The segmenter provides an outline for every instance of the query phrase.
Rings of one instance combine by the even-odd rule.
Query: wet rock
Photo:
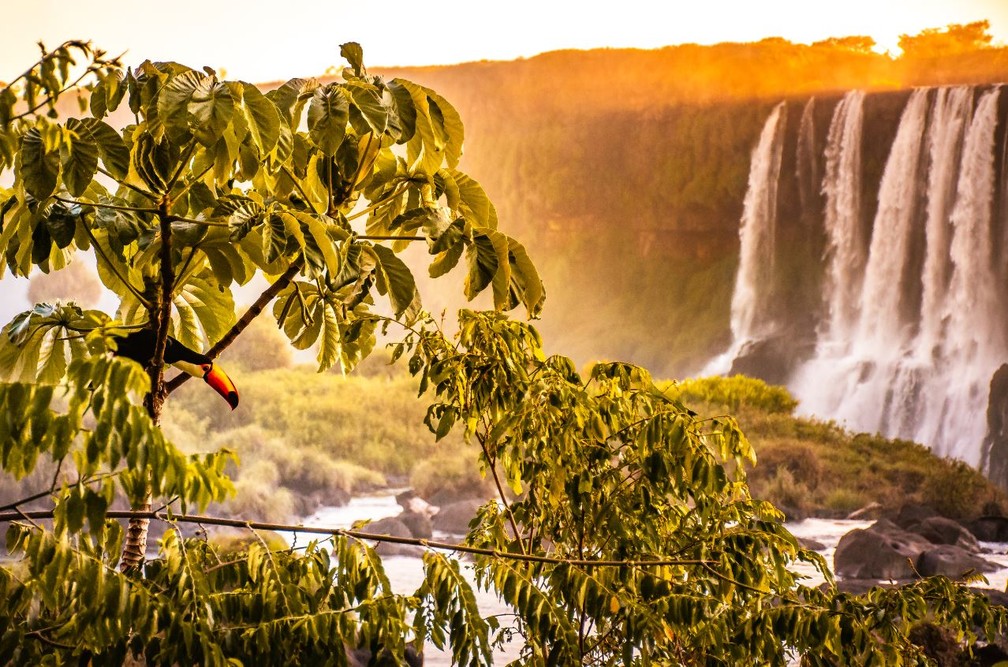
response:
[[[834,557],[834,568],[837,575],[844,578],[887,580],[912,579],[916,577],[914,568],[920,554],[935,546],[922,536],[903,530],[889,520],[880,520],[867,529],[857,529],[846,534],[840,539]]]
[[[404,538],[414,538],[408,525],[398,517],[387,517],[367,524],[362,531],[373,534]],[[422,556],[423,548],[419,546],[410,544],[401,544],[390,542],[381,541],[376,543],[375,550],[380,556],[405,556],[418,557]]]
[[[802,342],[796,350],[796,338],[791,334],[774,336],[746,343],[733,360],[729,375],[740,374],[761,379],[770,384],[786,384],[796,364],[796,360],[804,357],[804,353],[811,351],[811,346],[806,342]]]
[[[432,519],[433,529],[455,535],[463,535],[467,533],[469,523],[475,516],[478,509],[486,502],[480,499],[468,499],[442,506],[439,511]]]
[[[992,376],[990,386],[987,413],[987,432],[982,446],[983,458],[982,469],[986,470],[988,478],[1003,489],[1008,490],[1008,364],[1002,364]]]
[[[859,509],[854,511],[847,515],[846,519],[851,520],[876,520],[882,517],[883,507],[879,502],[872,502],[867,505]]]
[[[943,575],[952,578],[958,578],[969,571],[990,572],[1000,569],[1000,565],[982,558],[956,546],[950,545],[937,545],[925,551],[919,557],[916,564],[917,571],[923,576]]]
[[[908,529],[923,522],[927,518],[939,516],[939,512],[927,505],[913,504],[904,504],[892,520],[899,528]]]
[[[1008,517],[998,516],[983,516],[968,523],[968,527],[978,540],[989,542],[1008,542]]]
[[[423,539],[431,539],[433,527],[431,517],[425,513],[421,513],[410,511],[403,511],[397,518],[405,524],[414,538]]]
[[[798,541],[801,547],[807,549],[815,551],[822,551],[826,549],[826,545],[816,540],[809,538],[798,538]]]
[[[924,537],[934,544],[943,545],[952,545],[960,548],[970,553],[979,553],[980,547],[976,537],[965,527],[953,520],[942,517],[930,517],[909,529]]]

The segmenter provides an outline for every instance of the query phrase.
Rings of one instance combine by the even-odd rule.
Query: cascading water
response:
[[[879,185],[877,210],[867,239],[862,221],[864,93],[850,91],[835,107],[827,138],[822,188],[824,237],[823,307],[811,358],[800,362],[789,383],[804,412],[836,420],[853,429],[915,439],[942,453],[978,466],[985,432],[989,385],[993,372],[1008,359],[1004,258],[998,256],[1006,231],[994,217],[998,185],[995,141],[999,104],[999,87],[981,91],[962,87],[912,91],[903,109]],[[774,275],[742,270],[741,263],[732,310],[733,346],[718,370],[727,370],[744,343],[738,334],[747,333],[750,340],[767,332],[740,316],[752,312],[741,306],[765,303],[774,287]],[[753,202],[775,194],[776,189],[753,177],[772,155],[766,127],[753,160],[746,202],[747,215]],[[751,237],[742,232],[742,262],[773,254],[773,249],[745,247],[746,242],[767,242],[773,236]],[[809,163],[799,129],[798,164]],[[766,126],[780,122],[776,109]],[[743,217],[743,228],[755,218]]]
[[[856,305],[867,256],[867,244],[863,238],[861,219],[861,181],[862,177],[861,154],[864,96],[863,91],[850,91],[837,106],[831,122],[826,149],[826,171],[822,189],[826,199],[825,224],[827,240],[826,255],[828,262],[824,291],[826,298],[826,319],[819,337],[820,345],[830,346],[845,345],[849,339],[856,317]]]
[[[999,272],[993,254],[991,223],[995,189],[994,145],[999,89],[994,89],[982,94],[965,138],[954,206],[951,214],[952,236],[949,248],[952,265],[947,297],[942,316],[947,325],[940,342],[932,393],[928,395],[930,404],[915,435],[920,440],[933,443],[939,453],[978,463],[981,455],[976,445],[983,440],[986,428],[985,416],[991,375],[1008,356],[1005,338],[1003,290],[999,288]]]
[[[786,108],[783,102],[776,106],[765,123],[758,143],[753,152],[740,229],[740,259],[731,306],[730,323],[733,343],[729,350],[710,362],[704,372],[708,374],[727,372],[732,361],[746,343],[760,338],[771,332],[774,324],[769,315],[769,291],[759,288],[769,284],[773,277],[777,208],[777,188],[782,158]]]

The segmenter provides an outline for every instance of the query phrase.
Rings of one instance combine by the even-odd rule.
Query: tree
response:
[[[357,44],[344,44],[343,81],[325,85],[297,78],[270,92],[171,63],[147,63],[124,73],[84,43],[71,43],[41,57],[19,90],[5,89],[4,166],[14,168],[14,186],[4,194],[0,245],[10,271],[62,270],[74,249],[95,253],[103,283],[122,300],[115,317],[69,304],[36,306],[7,325],[0,363],[9,380],[0,384],[0,460],[4,473],[21,479],[48,458],[57,470],[50,487],[1,509],[17,565],[0,568],[0,662],[7,664],[121,664],[130,655],[152,664],[347,664],[348,649],[365,648],[374,661],[402,663],[407,643],[449,648],[456,664],[488,665],[493,644],[517,636],[525,664],[782,664],[790,653],[813,665],[923,662],[909,629],[925,615],[975,644],[978,626],[990,638],[1005,629],[1005,614],[958,584],[942,578],[858,598],[801,586],[791,566],[802,559],[829,575],[821,558],[800,548],[775,507],[750,497],[744,476],[755,455],[732,418],[704,419],[656,388],[645,370],[625,364],[598,364],[583,378],[568,358],[545,356],[537,331],[500,313],[523,303],[532,316],[543,306],[543,288],[523,246],[496,230],[496,212],[477,183],[454,168],[461,148],[462,122],[439,94],[406,81],[368,77]],[[386,538],[354,530],[319,529],[326,541],[274,552],[261,540],[239,553],[219,554],[207,542],[167,532],[156,557],[143,568],[145,520],[234,525],[252,530],[289,527],[190,514],[228,496],[227,451],[185,457],[160,432],[161,406],[180,380],[164,381],[162,362],[169,335],[216,356],[270,304],[277,324],[296,347],[320,342],[319,365],[351,367],[370,352],[378,327],[404,331],[393,351],[433,399],[425,420],[437,439],[461,427],[499,493],[499,502],[484,506],[461,546],[425,542],[425,580],[413,596],[395,595],[370,542]],[[421,311],[411,272],[395,253],[411,241],[428,243],[431,275],[442,275],[466,254],[466,296],[491,288],[498,312],[461,314],[458,335],[449,339]],[[63,121],[14,111],[18,92],[29,108],[48,106],[69,83],[69,60],[85,55],[91,76],[90,116]],[[442,550],[473,554],[480,582],[512,606],[518,623],[512,630],[482,617],[458,563]],[[117,332],[150,327],[158,343],[148,367],[112,355]],[[229,289],[259,272],[271,284],[241,318],[236,314]],[[101,119],[125,100],[136,122],[119,131]],[[51,499],[52,509],[22,510],[31,499]],[[108,509],[120,495],[133,510]],[[125,538],[116,518],[131,520]],[[382,300],[393,316],[376,311]]]
[[[350,43],[341,50],[352,66],[343,70],[343,82],[321,85],[316,80],[294,79],[266,95],[249,83],[220,81],[212,71],[200,72],[177,64],[144,62],[135,70],[98,69],[89,102],[90,114],[61,124],[29,116],[13,118],[19,139],[13,158],[15,186],[4,207],[8,221],[0,238],[11,272],[26,276],[34,264],[45,271],[65,268],[75,249],[94,251],[102,281],[122,300],[114,320],[101,313],[56,307],[26,315],[10,331],[18,352],[7,356],[20,379],[59,380],[68,359],[88,354],[86,345],[65,345],[67,335],[92,336],[92,352],[101,351],[99,338],[124,328],[150,327],[157,341],[148,371],[147,412],[156,426],[165,397],[179,382],[164,383],[162,360],[168,335],[195,350],[211,344],[211,358],[230,343],[270,301],[278,324],[296,347],[306,348],[320,341],[319,370],[339,363],[349,369],[371,350],[379,321],[412,322],[421,307],[412,274],[396,252],[412,241],[427,241],[432,256],[431,275],[443,275],[466,253],[469,266],[465,289],[469,299],[492,284],[497,307],[512,308],[523,302],[532,316],[539,311],[545,293],[522,244],[498,232],[495,210],[477,182],[456,169],[464,136],[461,121],[451,105],[435,92],[403,80],[384,81],[366,76],[359,47]],[[230,289],[260,272],[274,280],[242,318],[237,320]],[[139,565],[145,548],[145,523],[131,524],[123,567]],[[102,120],[125,101],[136,121],[119,132]],[[387,298],[393,320],[372,313],[375,295]],[[43,58],[38,70],[53,69],[54,58]],[[351,222],[366,217],[365,235]],[[38,358],[37,370],[24,360]]]
[[[906,58],[930,58],[955,55],[977,51],[989,48],[993,39],[989,32],[990,24],[986,19],[966,24],[950,24],[943,29],[933,28],[926,29],[915,35],[900,35],[898,45]]]

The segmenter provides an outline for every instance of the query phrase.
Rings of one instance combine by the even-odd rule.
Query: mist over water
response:
[[[851,90],[834,107],[822,157],[822,305],[814,331],[811,352],[793,361],[789,384],[803,412],[835,420],[852,429],[917,440],[941,455],[957,457],[975,466],[981,463],[991,376],[1008,358],[1005,276],[998,249],[1006,230],[1002,228],[1005,211],[995,214],[999,194],[1008,188],[997,162],[1000,87],[916,88],[906,101],[878,184],[877,207],[870,225],[864,218],[865,93]],[[761,276],[745,263],[775,250],[746,247],[773,237],[777,221],[772,213],[742,218],[740,266],[732,306],[732,343],[729,351],[709,364],[706,372],[727,372],[741,350],[780,331],[787,333],[786,322],[763,322],[760,326],[736,327],[736,312],[776,312],[770,301],[776,276]],[[749,202],[776,199],[778,187],[761,164],[773,157],[765,129],[753,157],[745,210],[750,215]],[[800,187],[803,165],[813,165],[800,127],[796,160]],[[781,133],[778,107],[766,122]],[[766,225],[768,230],[745,229],[752,225]]]

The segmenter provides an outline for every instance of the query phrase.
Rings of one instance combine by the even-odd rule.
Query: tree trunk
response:
[[[155,332],[155,349],[146,369],[151,381],[151,389],[145,400],[145,407],[155,426],[159,426],[163,403],[167,395],[164,379],[164,353],[168,335],[175,279],[171,245],[172,240],[171,219],[169,214],[170,200],[166,195],[159,204],[161,242],[160,255],[160,282],[156,284],[148,283],[146,291],[150,298],[148,306],[148,322]],[[144,563],[150,519],[133,517],[128,522],[119,571],[125,572],[140,568]],[[150,486],[143,502],[131,509],[140,512],[149,512],[153,508]]]
[[[121,572],[128,572],[142,567],[145,557],[150,519],[144,518],[131,518],[128,523],[121,560],[119,567]],[[148,495],[146,501],[139,506],[132,509],[136,511],[150,512],[152,508],[152,497]]]

